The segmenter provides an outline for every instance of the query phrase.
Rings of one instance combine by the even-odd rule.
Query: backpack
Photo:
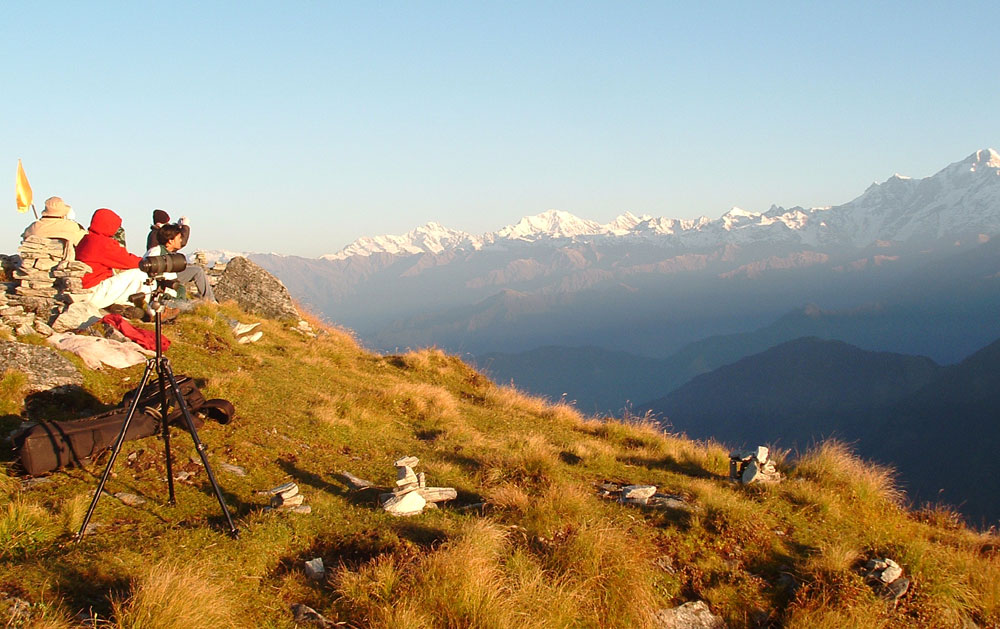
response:
[[[33,477],[69,465],[81,466],[100,452],[113,446],[123,426],[130,404],[137,392],[136,388],[124,394],[120,407],[84,419],[61,421],[43,422],[24,431],[14,437],[16,457],[26,474]],[[194,380],[186,376],[176,376],[176,381],[197,429],[204,425],[205,417],[215,419],[221,423],[228,423],[236,412],[230,401],[220,399],[206,400]],[[124,438],[129,442],[161,433],[159,390],[158,380],[153,379],[147,385]],[[171,391],[167,390],[169,424],[187,429],[182,414]]]

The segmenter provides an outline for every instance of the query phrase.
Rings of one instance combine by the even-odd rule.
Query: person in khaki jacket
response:
[[[45,201],[45,208],[40,218],[27,227],[22,234],[22,240],[30,236],[61,239],[68,243],[66,257],[72,260],[75,247],[88,231],[72,219],[72,207],[67,204],[59,197],[51,197]]]

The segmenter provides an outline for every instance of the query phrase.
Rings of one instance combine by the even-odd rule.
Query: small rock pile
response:
[[[308,338],[316,338],[318,335],[312,326],[305,320],[299,320],[296,326],[289,329]]]
[[[457,498],[457,491],[453,488],[427,487],[424,472],[417,473],[412,469],[420,462],[417,457],[407,456],[397,460],[394,464],[397,472],[396,488],[391,492],[380,494],[379,498],[382,508],[390,514],[398,516],[407,516],[420,514],[425,507],[436,508],[436,503]]]
[[[868,561],[865,566],[865,578],[883,597],[895,605],[902,596],[909,590],[910,580],[903,577],[903,570],[894,560],[887,558],[880,559],[876,558]]]
[[[0,299],[0,320],[18,335],[37,333],[46,336],[53,334],[52,323],[69,305],[86,300],[90,291],[82,287],[82,276],[91,270],[89,266],[66,255],[66,244],[63,240],[29,236],[20,244],[18,256],[2,256],[3,269],[14,280],[4,285],[5,290]]]
[[[659,610],[655,615],[654,622],[655,629],[726,629],[726,623],[722,617],[712,613],[708,605],[702,600],[685,603],[675,608]]]
[[[270,495],[270,505],[264,510],[287,511],[298,514],[307,514],[311,513],[311,507],[304,503],[304,496],[299,493],[299,488],[297,484],[293,482],[289,482],[268,490],[257,492],[260,495]]]
[[[194,264],[204,267],[206,272],[206,279],[211,286],[216,286],[220,277],[227,268],[227,262],[217,261],[211,266],[208,265],[208,257],[205,251],[198,251],[193,254],[192,260]]]
[[[764,446],[758,446],[755,450],[735,451],[730,454],[730,480],[745,485],[753,483],[774,483],[781,481],[781,475],[776,469],[774,461],[769,456],[769,449]]]

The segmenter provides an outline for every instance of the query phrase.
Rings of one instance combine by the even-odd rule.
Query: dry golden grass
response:
[[[241,620],[240,609],[221,583],[194,564],[180,565],[168,562],[154,564],[133,580],[131,594],[126,598],[113,600],[112,604],[115,626],[121,629],[209,629],[245,626]]]
[[[156,442],[127,443],[124,454],[147,450],[137,464],[119,463],[109,491],[131,491],[149,499],[139,509],[103,500],[95,516],[104,526],[79,545],[62,545],[78,527],[94,486],[94,466],[52,474],[53,482],[24,491],[16,478],[0,475],[0,591],[22,591],[37,621],[65,627],[66,610],[94,609],[98,627],[292,626],[291,604],[305,603],[347,627],[644,627],[658,609],[701,597],[734,628],[757,626],[950,626],[969,618],[983,627],[1000,626],[1000,566],[997,537],[973,533],[944,509],[912,513],[900,507],[891,471],[857,460],[843,444],[822,444],[798,461],[781,464],[789,479],[773,487],[740,487],[728,483],[728,452],[722,446],[665,434],[645,417],[626,423],[583,418],[575,409],[494,385],[459,360],[434,348],[380,357],[360,350],[349,334],[330,328],[317,339],[307,339],[283,322],[264,321],[265,341],[249,346],[235,345],[225,319],[256,320],[231,305],[200,307],[170,327],[174,370],[206,381],[206,394],[232,399],[240,413],[234,423],[200,430],[213,462],[245,466],[246,478],[215,469],[243,534],[237,543],[225,538],[203,472],[178,485],[178,505],[164,505],[162,452]],[[377,509],[374,492],[350,492],[334,478],[344,469],[385,486],[393,484],[392,461],[405,454],[417,456],[430,484],[458,488],[457,502],[412,518],[394,519]],[[646,508],[600,499],[596,487],[602,480],[648,484],[685,496],[691,511]],[[863,580],[858,566],[873,556],[896,558],[914,585],[897,609],[890,609]],[[297,482],[313,512],[307,516],[265,511],[258,491],[291,480]],[[84,371],[86,389],[101,401],[116,401],[142,370],[113,373]],[[21,413],[19,373],[0,380],[0,402]],[[327,582],[310,582],[302,573],[302,561],[322,555],[331,574]],[[179,464],[186,465],[193,451],[183,434],[176,440]],[[480,501],[489,503],[485,512],[454,508]],[[793,575],[799,587],[781,586],[781,575]]]
[[[809,451],[795,463],[796,476],[815,481],[824,485],[838,487],[846,497],[875,509],[898,508],[902,501],[903,495],[897,485],[895,472],[888,467],[866,462],[854,455],[848,445],[836,440],[829,440],[821,443]]]
[[[442,422],[448,422],[458,418],[458,403],[450,391],[443,387],[426,383],[407,383],[397,384],[387,389],[384,394],[385,399],[390,403],[396,406],[403,414],[419,420],[425,420],[430,419]]]

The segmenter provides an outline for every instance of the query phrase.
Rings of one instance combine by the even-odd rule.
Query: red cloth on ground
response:
[[[118,314],[108,314],[103,317],[102,321],[115,328],[142,347],[148,350],[155,350],[155,331],[137,328],[130,323]],[[169,348],[171,341],[162,334],[160,336],[161,340],[162,350],[165,351]]]

